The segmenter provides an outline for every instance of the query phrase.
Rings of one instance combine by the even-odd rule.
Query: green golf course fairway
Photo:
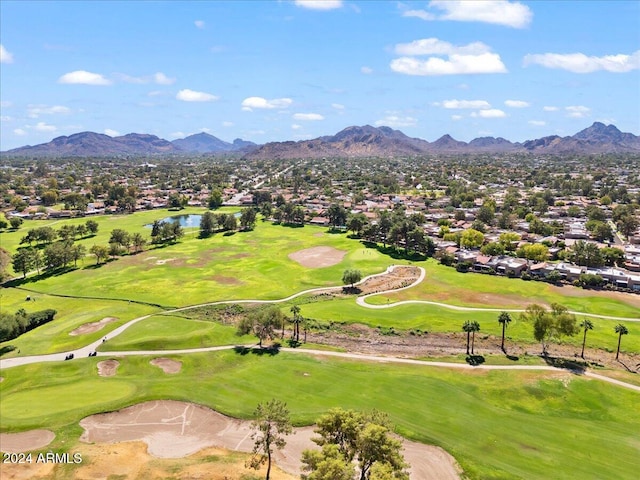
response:
[[[316,358],[283,352],[273,356],[224,352],[171,356],[183,362],[182,372],[168,376],[148,363],[154,357],[144,356],[119,358],[121,364],[115,377],[97,377],[96,358],[64,363],[25,366],[5,370],[0,411],[4,432],[46,426],[61,434],[51,447],[56,448],[63,439],[67,449],[78,433],[77,422],[89,414],[116,409],[150,399],[171,399],[193,401],[238,418],[250,418],[256,404],[274,397],[287,402],[295,425],[311,424],[320,414],[335,406],[365,410],[375,408],[388,413],[400,434],[415,440],[440,445],[455,456],[470,479],[595,479],[633,479],[640,468],[638,433],[640,426],[637,393],[568,373],[556,372],[475,371],[465,372],[421,366],[377,364],[347,360]],[[62,402],[51,402],[51,398],[59,398]]]

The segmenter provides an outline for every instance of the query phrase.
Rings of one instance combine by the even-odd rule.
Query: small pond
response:
[[[201,214],[182,214],[184,215],[179,215],[167,217],[160,220],[161,222],[174,223],[179,223],[181,227],[185,228],[189,228],[193,227],[197,228],[199,227],[202,216]],[[240,217],[240,213],[238,212],[233,215],[238,218]],[[152,228],[152,224],[148,224],[144,226],[147,228]]]

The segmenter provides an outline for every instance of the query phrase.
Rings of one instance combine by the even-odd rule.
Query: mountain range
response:
[[[597,122],[572,136],[560,137],[555,135],[515,143],[500,137],[479,137],[467,143],[456,140],[447,134],[432,142],[407,136],[403,132],[384,126],[350,126],[334,135],[299,141],[272,142],[260,145],[237,138],[231,144],[205,132],[169,142],[154,135],[133,133],[115,137],[92,132],[85,132],[55,138],[50,142],[32,146],[26,146],[2,152],[3,155],[45,157],[79,156],[142,155],[231,154],[256,159],[316,158],[329,157],[371,157],[410,156],[427,154],[500,153],[581,154],[612,153],[640,153],[640,137],[630,133],[624,133],[614,126]]]

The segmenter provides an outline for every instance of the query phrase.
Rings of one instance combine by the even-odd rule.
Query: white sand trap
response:
[[[17,433],[0,433],[0,451],[8,453],[17,453],[26,452],[43,448],[52,442],[56,435],[52,431],[40,429]]]
[[[115,376],[117,369],[120,364],[117,360],[110,359],[110,360],[101,361],[97,365],[98,371],[98,375],[104,377]]]
[[[180,361],[173,360],[168,358],[157,358],[150,361],[150,365],[156,366],[160,368],[167,374],[175,374],[180,372],[182,365]]]
[[[82,335],[92,333],[100,330],[106,326],[107,324],[118,320],[116,317],[106,317],[101,320],[97,322],[87,323],[80,326],[73,330],[68,334],[73,336]]]
[[[314,248],[305,249],[289,254],[289,258],[308,268],[319,268],[331,266],[340,263],[347,252],[327,246],[312,247]]]
[[[177,458],[186,456],[208,447],[216,446],[249,453],[253,447],[251,423],[227,417],[208,408],[190,403],[174,401],[152,401],[125,408],[119,411],[88,416],[79,423],[85,429],[79,440],[86,442],[105,442],[110,443],[141,440],[147,444],[149,454],[163,458]],[[413,480],[458,480],[460,470],[454,458],[438,447],[403,440],[405,460],[411,465],[409,477]],[[294,433],[286,437],[287,444],[283,450],[275,452],[275,462],[280,468],[295,475],[301,475],[301,456],[303,449],[318,448],[310,439],[315,436],[312,427],[294,428]]]

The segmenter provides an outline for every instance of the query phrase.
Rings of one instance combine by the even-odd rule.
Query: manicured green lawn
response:
[[[241,344],[250,344],[258,342],[256,337],[250,335],[240,336],[236,335],[236,328],[231,326],[225,326],[215,322],[190,319],[168,315],[156,315],[137,323],[119,335],[100,347],[100,351],[145,350],[163,350],[204,347],[211,346]]]
[[[0,348],[10,345],[17,347],[14,351],[3,356],[3,358],[18,355],[18,349],[21,356],[27,355],[44,354],[66,351],[84,346],[99,339],[120,325],[137,317],[157,311],[158,308],[128,302],[86,299],[65,298],[27,292],[13,288],[0,288],[0,303],[2,310],[14,314],[18,309],[23,308],[29,313],[50,308],[58,311],[53,321],[24,334],[17,338],[0,344]],[[99,321],[107,317],[114,317],[118,320],[107,324],[99,331],[82,335],[71,336],[70,332],[84,324]],[[25,301],[27,294],[34,300],[29,301]]]
[[[194,401],[236,417],[249,418],[257,403],[275,397],[287,402],[296,425],[308,424],[332,407],[363,409],[376,408],[389,413],[399,433],[416,440],[438,444],[453,454],[471,479],[575,479],[635,479],[640,467],[637,433],[640,429],[640,413],[637,408],[638,393],[567,373],[496,371],[464,372],[420,366],[380,364],[313,357],[298,354],[246,355],[226,351],[177,357],[183,362],[183,370],[178,375],[166,375],[148,363],[152,357],[127,357],[119,359],[121,364],[115,377],[101,378],[97,376],[96,365],[100,358],[14,368],[3,371],[4,380],[0,394],[0,421],[3,431],[16,431],[44,425],[58,431],[78,431],[72,426],[87,414],[119,408],[144,400],[165,398]]]

